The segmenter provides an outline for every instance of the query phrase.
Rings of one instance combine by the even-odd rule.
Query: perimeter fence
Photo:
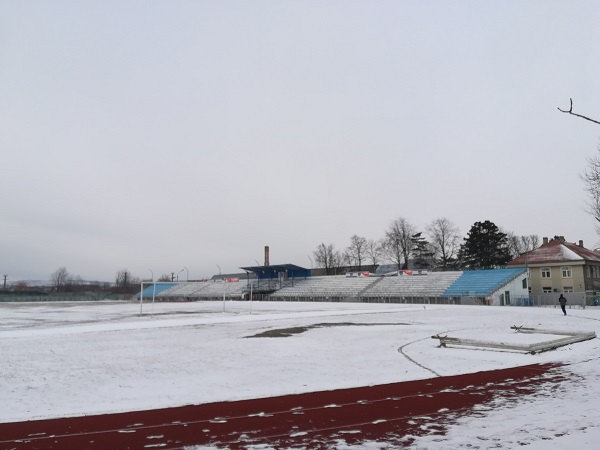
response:
[[[558,300],[561,293],[542,293],[544,294],[531,294],[528,296],[512,299],[510,306],[550,307],[560,307]],[[600,306],[600,293],[590,291],[584,292],[562,293],[562,294],[567,300],[566,308],[582,308],[594,306]]]
[[[24,303],[29,302],[84,302],[109,300],[114,301],[125,300],[129,300],[130,295],[125,295],[105,293],[95,293],[71,295],[53,295],[55,294],[47,295],[30,295],[21,295],[13,293],[9,293],[0,295],[0,303],[16,302],[20,302]]]

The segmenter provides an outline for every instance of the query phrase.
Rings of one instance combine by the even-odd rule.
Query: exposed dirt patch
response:
[[[324,328],[344,326],[405,326],[411,324],[405,323],[362,323],[343,322],[339,323],[322,323],[310,325],[302,327],[296,327],[277,329],[269,330],[250,336],[246,338],[265,337],[288,337],[294,335],[303,333],[311,329],[320,328]]]

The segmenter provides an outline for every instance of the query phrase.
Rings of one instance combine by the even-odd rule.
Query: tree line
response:
[[[114,283],[104,282],[94,282],[84,281],[81,276],[70,274],[66,267],[62,266],[50,275],[50,282],[53,292],[60,292],[102,291],[115,293],[119,294],[134,293],[138,291],[142,280],[138,277],[133,276],[128,269],[121,269],[116,272]],[[162,282],[174,281],[172,275],[162,274],[157,281]]]
[[[525,235],[519,236],[512,232],[505,232],[489,220],[474,223],[466,237],[462,238],[458,227],[447,218],[436,218],[421,230],[403,216],[393,220],[379,239],[370,239],[357,235],[351,236],[349,246],[337,250],[333,244],[320,243],[313,253],[317,267],[324,268],[327,274],[338,273],[342,268],[360,271],[366,265],[377,266],[383,263],[392,263],[402,270],[413,269],[423,269],[440,271],[497,268],[503,266],[509,261],[523,253],[539,247],[539,237],[535,235]]]
[[[462,238],[458,227],[447,218],[437,218],[430,222],[422,231],[403,216],[392,221],[379,239],[369,239],[355,234],[350,237],[350,243],[346,248],[338,249],[332,244],[320,243],[314,252],[314,260],[318,268],[324,268],[327,274],[335,274],[347,269],[360,271],[366,266],[376,266],[388,263],[395,264],[400,270],[415,269],[423,269],[441,271],[495,268],[503,266],[512,259],[539,246],[539,237],[535,235],[519,236],[511,232],[504,232],[489,220],[474,223],[466,237]],[[71,274],[64,265],[50,275],[50,286],[54,292],[65,292],[98,291],[122,294],[137,292],[142,280],[138,277],[133,276],[129,270],[121,269],[116,272],[114,283],[84,281],[81,276]],[[174,281],[174,274],[163,274],[156,280],[160,282]],[[19,290],[28,289],[26,285],[17,287]]]

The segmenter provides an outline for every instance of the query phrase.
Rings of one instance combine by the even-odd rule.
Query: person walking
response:
[[[566,311],[566,307],[567,299],[561,294],[558,300],[564,315],[567,315]]]

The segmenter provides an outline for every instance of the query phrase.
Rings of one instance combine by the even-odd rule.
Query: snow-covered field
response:
[[[0,303],[0,422],[161,408],[181,405],[256,398],[405,381],[539,363],[561,362],[573,380],[523,397],[516,406],[500,400],[477,411],[477,417],[465,417],[449,428],[447,436],[425,436],[418,438],[412,448],[520,448],[526,444],[528,449],[597,448],[600,434],[600,340],[594,339],[535,355],[521,353],[474,349],[440,348],[433,335],[529,344],[557,336],[515,334],[511,325],[566,331],[593,331],[600,335],[600,308],[570,309],[565,317],[559,309],[468,306],[364,304],[352,303],[214,302],[144,304],[141,316],[139,303],[50,303],[46,304]],[[385,443],[364,443],[367,448],[386,448]],[[268,331],[275,337],[254,337]]]

